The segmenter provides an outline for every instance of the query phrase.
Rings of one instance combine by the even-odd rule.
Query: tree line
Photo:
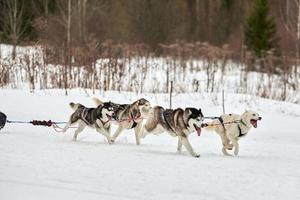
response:
[[[41,79],[46,83],[48,78],[46,68],[48,64],[59,64],[58,80],[53,85],[67,89],[75,85],[75,78],[76,67],[84,67],[90,81],[84,85],[97,88],[97,81],[94,76],[98,59],[109,59],[109,62],[100,73],[108,75],[103,81],[104,89],[112,89],[111,82],[118,79],[111,75],[114,71],[119,73],[118,78],[122,76],[122,67],[128,62],[138,56],[146,59],[161,56],[168,58],[172,58],[169,64],[178,60],[183,63],[175,66],[176,71],[179,66],[185,69],[185,62],[189,60],[205,58],[209,64],[205,68],[208,79],[206,87],[214,87],[215,79],[214,75],[218,67],[224,72],[227,60],[233,60],[242,65],[241,69],[245,71],[260,71],[280,75],[284,90],[283,100],[287,96],[286,92],[289,87],[296,91],[299,87],[299,75],[298,70],[300,50],[300,0],[0,0],[0,43],[8,43],[13,45],[12,60],[16,57],[16,45],[32,45],[42,48],[43,53],[42,64],[36,64],[35,57],[26,57],[23,63],[27,63],[28,67],[27,71],[31,72],[35,65],[37,70],[42,66],[44,72]],[[9,83],[10,74],[13,70],[5,66],[15,65],[17,61],[2,60],[0,55],[1,85]],[[34,73],[29,73],[30,82],[34,83]],[[166,74],[168,85],[171,71],[167,70]],[[125,59],[124,63],[120,64],[118,59]],[[199,84],[195,79],[195,88]]]
[[[232,49],[239,52],[244,42],[244,29],[246,20],[251,13],[256,1],[248,0],[154,0],[0,0],[0,42],[24,44],[32,42],[47,43],[53,45],[71,43],[76,46],[85,46],[92,37],[99,43],[110,40],[120,43],[144,43],[150,46],[155,52],[160,53],[159,43],[171,43],[177,40],[207,42],[218,47],[228,43]],[[269,0],[270,9],[269,16],[273,16],[280,47],[282,51],[296,51],[294,40],[297,36],[297,18],[299,14],[298,0]]]

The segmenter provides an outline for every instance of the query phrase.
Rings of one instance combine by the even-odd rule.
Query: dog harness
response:
[[[224,123],[224,121],[222,117],[220,116],[218,119],[223,127],[224,129],[225,131],[226,129]]]
[[[239,132],[239,133],[238,137],[242,137],[246,135],[247,134],[242,134],[242,131],[239,125],[240,124],[237,125]]]
[[[91,109],[92,108],[84,108],[81,113],[81,118],[87,125],[91,125],[90,124],[86,118],[88,114]]]
[[[237,124],[239,132],[239,133],[238,137],[242,137],[246,135],[248,133],[243,134],[241,128],[239,124]],[[243,122],[241,119],[240,121],[243,125],[247,127],[248,126],[244,123],[246,122]]]
[[[169,130],[170,130],[175,133],[176,133],[173,129],[171,125],[170,124],[167,119],[167,115],[170,115],[173,110],[172,109],[168,109],[164,111],[163,110],[162,115],[164,117],[162,117]]]
[[[131,127],[131,129],[136,127],[137,126],[137,122],[135,121],[132,113],[130,113],[133,123]]]

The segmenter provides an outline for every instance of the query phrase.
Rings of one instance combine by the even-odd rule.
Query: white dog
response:
[[[211,122],[207,123],[205,129],[212,131],[214,131],[220,135],[222,142],[223,146],[222,151],[224,155],[230,155],[227,151],[227,149],[231,150],[234,146],[234,154],[237,156],[239,152],[239,147],[238,140],[248,134],[248,133],[252,127],[257,128],[257,121],[262,119],[259,115],[259,114],[253,111],[248,111],[246,110],[243,114],[239,115],[235,114],[225,114],[216,119]]]

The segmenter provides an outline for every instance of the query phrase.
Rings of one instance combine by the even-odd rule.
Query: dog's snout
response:
[[[259,117],[258,120],[262,120],[262,117]]]

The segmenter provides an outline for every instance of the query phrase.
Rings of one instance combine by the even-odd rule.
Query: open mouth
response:
[[[200,136],[201,132],[201,128],[194,124],[195,125],[193,125],[196,131],[198,136]]]
[[[257,120],[255,119],[251,119],[250,122],[254,128],[257,128]]]
[[[105,115],[109,118],[112,118],[112,116],[108,114]]]

